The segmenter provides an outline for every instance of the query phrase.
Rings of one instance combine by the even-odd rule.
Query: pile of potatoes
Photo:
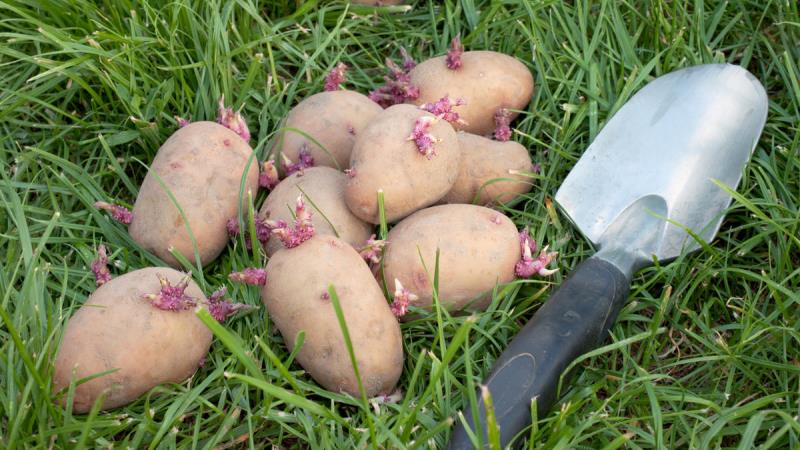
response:
[[[267,161],[259,166],[244,118],[221,103],[217,122],[179,122],[182,126],[161,146],[141,187],[132,211],[102,202],[98,205],[126,224],[133,240],[174,268],[144,268],[113,279],[102,266],[103,283],[69,321],[55,362],[54,387],[59,392],[80,379],[75,391],[73,409],[85,413],[100,399],[103,410],[127,404],[160,383],[185,381],[201,364],[211,344],[211,334],[193,312],[206,307],[221,321],[236,309],[216,294],[207,297],[194,282],[178,273],[183,259],[205,267],[228,246],[230,234],[248,247],[261,243],[267,264],[231,275],[230,279],[259,285],[266,309],[291,350],[299,333],[306,335],[296,360],[324,388],[359,396],[359,387],[333,305],[332,292],[339,300],[354,349],[361,381],[368,396],[387,395],[394,390],[403,368],[403,346],[399,322],[410,308],[417,308],[416,317],[433,307],[433,268],[438,254],[440,304],[451,312],[486,309],[497,285],[514,281],[521,265],[536,263],[542,271],[550,259],[535,259],[525,231],[523,239],[511,219],[490,206],[505,203],[530,190],[533,168],[528,149],[509,139],[509,122],[531,99],[534,78],[523,62],[492,51],[463,51],[457,38],[448,54],[416,64],[407,57],[402,67],[391,63],[387,84],[367,95],[340,88],[346,68],[341,64],[326,78],[326,90],[301,100],[284,119]],[[248,209],[260,186],[271,189],[252,223],[248,219]],[[383,241],[373,235],[383,219],[393,226]]]

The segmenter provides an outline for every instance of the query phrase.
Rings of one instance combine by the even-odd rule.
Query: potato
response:
[[[501,142],[465,132],[458,132],[458,139],[462,155],[458,177],[453,187],[443,199],[444,203],[476,203],[484,205],[509,202],[519,195],[530,191],[532,187],[531,179],[523,175],[509,173],[510,170],[526,173],[533,171],[532,163],[528,150],[518,143],[511,141]]]
[[[173,267],[181,267],[168,249],[172,248],[194,263],[194,252],[191,238],[183,218],[159,181],[161,180],[183,210],[196,240],[202,265],[208,264],[220,254],[228,242],[226,223],[228,219],[237,215],[241,179],[246,175],[243,205],[249,190],[255,197],[258,187],[259,166],[248,143],[228,128],[213,122],[194,122],[178,130],[161,146],[141,187],[133,209],[133,220],[129,227],[130,237],[146,250],[153,253]]]
[[[334,235],[356,248],[363,246],[372,233],[373,226],[363,221],[351,213],[344,200],[344,189],[347,178],[345,174],[329,167],[313,167],[300,172],[296,172],[280,182],[264,201],[259,214],[266,219],[275,220],[284,220],[290,223],[294,220],[292,213],[298,196],[304,194],[305,201],[312,213],[312,221],[316,234]],[[278,239],[269,239],[267,246],[267,254],[271,255],[284,247]]]
[[[432,207],[416,212],[399,223],[389,232],[384,257],[384,280],[390,288],[394,286],[394,279],[399,280],[403,286],[419,298],[410,305],[419,307],[430,308],[433,302],[432,292],[437,248],[439,249],[439,303],[450,312],[465,309],[481,310],[486,308],[491,300],[491,291],[496,285],[511,282],[515,277],[515,265],[521,257],[519,234],[511,220],[500,212],[482,206],[457,204]]]
[[[287,130],[277,136],[275,149],[294,161],[298,161],[301,148],[305,145],[314,159],[314,166],[328,166],[343,170],[349,167],[350,155],[356,138],[364,128],[383,108],[363,94],[347,90],[336,90],[317,93],[303,100],[290,111],[283,127],[298,129],[313,138],[313,140],[295,131]],[[316,145],[315,140],[323,146]]]
[[[74,368],[76,380],[111,370],[117,371],[77,385],[73,405],[75,413],[86,413],[105,390],[109,390],[101,409],[110,409],[130,403],[157,385],[165,383],[181,383],[194,373],[210,347],[212,335],[206,326],[197,318],[192,310],[170,311],[159,309],[143,296],[147,294],[157,294],[161,289],[158,274],[175,286],[184,278],[184,274],[168,268],[146,268],[131,272],[107,282],[97,289],[69,320],[56,358],[53,384],[56,392],[69,386]],[[201,290],[192,280],[184,292],[199,303],[207,301]]]
[[[359,254],[343,241],[332,236],[318,235],[296,247],[278,252],[270,259],[266,267],[269,281],[262,291],[262,299],[272,319],[280,331],[289,349],[294,348],[297,333],[305,332],[305,341],[297,356],[298,361],[318,383],[328,390],[359,396],[358,384],[344,339],[328,291],[328,286],[332,284],[336,289],[356,357],[361,379],[368,396],[390,393],[399,379],[403,365],[403,351],[399,325],[370,270]]]
[[[345,190],[345,198],[348,206],[355,215],[368,222],[380,223],[377,196],[378,190],[383,190],[386,218],[388,222],[394,222],[441,199],[452,187],[457,177],[460,152],[456,135],[451,125],[443,120],[436,121],[428,130],[432,136],[441,140],[434,144],[435,154],[429,158],[421,153],[414,141],[409,139],[418,118],[434,119],[433,115],[412,105],[402,104],[389,107],[376,117],[359,136],[353,149],[350,164],[351,168]]]
[[[462,98],[467,102],[457,110],[467,125],[454,125],[457,129],[480,135],[487,135],[495,129],[494,115],[500,108],[521,109],[530,102],[533,90],[533,76],[525,65],[513,57],[492,51],[468,51],[461,55],[462,66],[454,70],[449,69],[445,63],[446,56],[441,56],[423,61],[410,71],[411,83],[419,88],[421,95],[413,102],[418,105],[434,102],[447,95],[453,98]],[[512,119],[517,115],[512,113]]]

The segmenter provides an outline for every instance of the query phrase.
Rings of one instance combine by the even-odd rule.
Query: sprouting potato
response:
[[[442,198],[452,187],[457,177],[460,152],[455,132],[450,124],[428,112],[407,104],[400,104],[388,108],[374,118],[359,136],[353,149],[345,192],[345,198],[348,206],[355,215],[371,223],[379,223],[378,192],[383,191],[386,217],[387,222],[394,222],[417,210],[433,204]]]
[[[474,203],[485,205],[509,202],[519,195],[530,191],[532,187],[531,178],[524,175],[534,170],[528,150],[519,143],[512,141],[500,142],[469,133],[459,132],[458,138],[462,155],[458,177],[453,187],[443,199],[444,203]]]
[[[510,282],[515,279],[515,266],[522,256],[518,231],[512,221],[500,212],[477,205],[454,204],[430,207],[414,213],[396,225],[389,233],[384,254],[384,280],[391,289],[397,279],[414,297],[410,305],[429,309],[433,303],[433,284],[437,248],[439,252],[439,299],[442,306],[451,312],[464,309],[481,310],[486,308],[491,300],[491,291],[496,285]]]
[[[495,130],[495,116],[500,109],[519,110],[529,104],[533,91],[533,77],[528,68],[520,61],[510,56],[492,51],[469,51],[461,53],[451,50],[451,54],[432,58],[422,62],[410,71],[411,84],[419,89],[419,96],[412,102],[418,105],[433,102],[447,94],[451,97],[464,99],[466,103],[459,111],[465,124],[453,124],[457,129],[480,135],[487,135]],[[512,112],[510,119],[517,115]]]
[[[195,261],[193,244],[187,226],[187,220],[196,241],[202,266],[208,264],[220,254],[227,244],[226,221],[236,215],[239,207],[240,188],[244,177],[244,191],[241,206],[246,206],[248,191],[255,197],[258,187],[259,165],[250,146],[240,135],[225,126],[212,122],[193,122],[179,129],[161,146],[141,187],[133,209],[133,218],[129,227],[130,236],[140,245],[174,267],[180,267],[179,262],[169,251],[173,248],[191,262]],[[185,215],[185,219],[167,192],[173,196]]]
[[[280,331],[289,349],[293,349],[298,333],[305,332],[304,343],[296,359],[318,383],[328,390],[359,396],[358,384],[345,342],[328,290],[329,285],[333,285],[338,296],[353,346],[361,378],[368,397],[390,393],[399,379],[403,365],[403,350],[399,325],[382,293],[381,289],[362,257],[348,244],[333,236],[317,235],[297,246],[277,252],[269,261],[266,267],[269,279],[262,291],[262,299],[272,319]]]
[[[53,384],[56,391],[66,388],[73,377],[76,381],[109,371],[114,371],[76,386],[72,410],[78,413],[88,412],[98,398],[107,393],[101,409],[107,410],[130,403],[157,385],[165,383],[180,383],[194,374],[210,347],[212,335],[208,329],[195,315],[192,306],[208,302],[197,284],[171,268],[144,268],[106,281],[97,289],[68,321],[56,359]]]
[[[309,154],[315,166],[328,166],[343,170],[349,167],[350,155],[356,139],[368,123],[383,109],[365,95],[349,90],[335,90],[317,93],[303,100],[290,111],[283,125],[286,129],[276,137],[276,150],[292,161],[298,161],[301,156],[301,151]]]

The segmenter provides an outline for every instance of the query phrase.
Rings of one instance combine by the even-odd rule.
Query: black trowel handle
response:
[[[513,437],[531,423],[530,407],[532,398],[537,398],[537,406],[539,414],[545,414],[554,402],[560,377],[565,368],[576,358],[603,343],[620,309],[627,297],[630,282],[622,272],[609,262],[593,257],[580,264],[523,328],[497,360],[486,384],[491,395],[500,432],[501,445],[505,447]],[[449,449],[470,449],[474,447],[462,426],[458,424],[449,444]],[[476,434],[480,432],[487,447],[486,421],[484,405],[479,394],[479,428],[474,428],[471,412],[465,410],[464,414]]]

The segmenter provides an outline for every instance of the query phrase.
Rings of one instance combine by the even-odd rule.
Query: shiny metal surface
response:
[[[763,128],[767,111],[767,96],[760,82],[742,67],[726,64],[716,64],[690,67],[667,74],[652,81],[631,98],[608,122],[571,171],[556,194],[555,201],[588,239],[600,249],[597,256],[610,261],[629,275],[656,258],[665,261],[698,248],[699,244],[682,227],[691,230],[705,241],[710,241],[718,230],[731,197],[711,180],[717,180],[734,190]]]

